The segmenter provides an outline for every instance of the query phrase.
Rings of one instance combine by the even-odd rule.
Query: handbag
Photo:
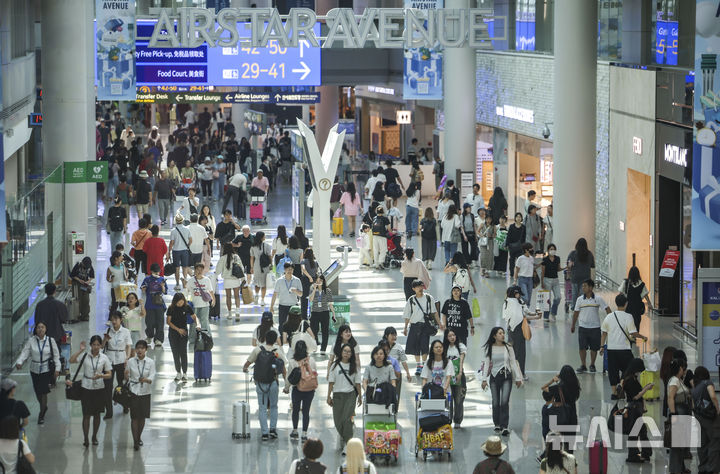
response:
[[[302,362],[300,371],[301,375],[300,381],[298,382],[297,389],[302,392],[308,392],[317,389],[318,385],[318,379],[316,371],[312,371],[307,360]]]
[[[528,341],[531,340],[532,336],[532,332],[528,321],[527,318],[523,317],[523,320],[521,324],[521,328],[524,339]]]
[[[487,247],[488,243],[488,237],[484,236],[483,236],[479,238],[479,242],[478,242],[481,247]]]
[[[663,444],[665,448],[672,448],[672,426],[671,417],[668,417],[664,423],[663,440]]]
[[[202,288],[201,288],[199,283],[196,277],[194,277],[195,282],[200,293],[201,299],[205,302],[211,302],[212,300],[212,296],[206,291]]]
[[[81,382],[76,380],[79,372],[82,367],[87,356],[87,353],[85,353],[82,358],[78,367],[72,379],[72,384],[65,389],[66,399],[71,400],[76,400],[76,401],[81,399],[81,393],[82,389]]]
[[[241,292],[244,305],[245,304],[249,304],[253,303],[254,299],[251,292],[250,288],[246,285],[241,286]]]
[[[176,266],[175,263],[170,260],[164,265],[163,272],[164,275],[170,275],[174,274],[176,270]]]
[[[236,278],[240,279],[244,277],[244,274],[243,267],[239,264],[234,261],[234,257],[233,260],[231,268],[231,275]]]
[[[481,317],[481,310],[479,302],[477,298],[473,298],[472,301],[472,316],[473,318],[477,318]]]
[[[48,362],[49,373],[50,379],[50,385],[53,386],[56,384],[56,380],[55,373],[57,371],[56,366],[54,361],[54,357],[53,344],[54,340],[50,339],[50,359]]]
[[[421,311],[424,317],[423,328],[422,332],[431,336],[435,335],[438,330],[437,321],[429,314],[430,308],[430,301],[426,296],[427,311],[423,310],[418,301],[416,296],[411,297],[413,301]]]
[[[453,243],[460,243],[461,241],[461,233],[459,228],[454,226],[453,226],[450,237],[450,242]]]
[[[115,403],[120,405],[124,408],[130,408],[131,400],[136,396],[130,390],[129,383],[123,383],[115,388],[112,399]]]
[[[135,258],[135,256],[136,250],[134,245],[132,248],[131,248],[129,253],[130,257]],[[149,232],[144,235],[144,236],[136,245],[136,246],[139,245],[146,240],[149,233]]]
[[[22,445],[22,441],[18,440],[18,452],[16,466],[16,472],[19,474],[35,474],[36,472],[32,466],[32,465],[25,456],[23,450]]]

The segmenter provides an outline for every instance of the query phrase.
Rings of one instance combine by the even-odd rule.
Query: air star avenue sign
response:
[[[476,48],[492,40],[504,40],[489,36],[486,21],[490,19],[505,21],[505,17],[494,17],[482,9],[441,9],[427,10],[396,8],[368,8],[358,17],[351,8],[338,8],[330,10],[326,16],[317,16],[313,10],[305,8],[292,8],[288,15],[281,15],[275,8],[225,8],[216,13],[212,10],[200,8],[179,8],[179,17],[170,17],[171,10],[163,8],[160,12],[149,43],[150,48],[195,48],[205,44],[211,47],[236,47],[239,41],[243,46],[265,47],[271,42],[276,42],[281,48],[298,47],[302,41],[307,41],[313,47],[329,48],[333,47],[362,48],[372,45],[377,48],[395,48],[434,47],[437,43],[444,48],[472,47]],[[313,28],[319,20],[325,20],[328,27],[327,37],[322,37],[316,34]],[[495,31],[503,31],[508,28],[499,29],[496,24]]]

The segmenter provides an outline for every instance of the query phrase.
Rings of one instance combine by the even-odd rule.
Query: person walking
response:
[[[273,265],[277,266],[282,258],[285,256],[285,252],[288,247],[288,239],[286,227],[284,225],[280,225],[277,227],[276,236],[272,242],[272,251],[271,256],[273,261]]]
[[[142,323],[146,316],[146,311],[136,292],[130,292],[127,296],[127,304],[119,310],[123,317],[123,325],[129,330],[131,334],[132,343],[134,344],[139,340],[145,337],[141,337],[142,329]]]
[[[46,297],[39,302],[36,306],[34,316],[36,325],[42,323],[46,328],[46,334],[55,340],[57,347],[59,347],[65,334],[63,323],[68,322],[68,312],[67,305],[54,297],[57,289],[55,283],[47,283],[44,288]]]
[[[507,236],[508,232],[507,223],[507,216],[501,216],[499,222],[495,227],[495,236],[496,234],[494,245],[494,260],[493,269],[499,276],[503,276],[507,275],[508,267],[508,257],[509,253],[507,245]]]
[[[322,336],[320,346],[320,352],[323,356],[326,352],[329,336],[330,311],[334,322],[336,319],[335,310],[333,304],[333,297],[331,289],[327,287],[325,277],[322,273],[318,273],[315,280],[311,286],[309,296],[309,300],[311,307],[310,325],[317,345],[318,339],[318,332],[321,328]]]
[[[359,194],[356,190],[356,186],[353,182],[349,182],[345,191],[341,196],[339,201],[343,208],[344,215],[348,218],[349,224],[349,237],[354,239],[356,230],[356,220],[362,209],[362,202]]]
[[[224,161],[224,157],[221,155],[217,155],[213,168],[212,174],[213,178],[213,199],[219,202],[223,198],[225,185],[227,174],[227,165]]]
[[[447,213],[440,223],[441,229],[441,235],[444,251],[446,265],[457,251],[458,244],[464,239],[466,238],[460,217],[457,214],[456,206],[452,203],[448,208]]]
[[[129,330],[122,326],[123,315],[117,311],[113,311],[110,315],[111,326],[106,332],[103,337],[104,352],[111,364],[111,374],[115,375],[118,385],[122,385],[124,378],[126,362],[130,357],[133,346],[131,334]],[[113,377],[104,380],[105,392],[105,420],[113,418]],[[124,408],[124,413],[127,413],[128,409]]]
[[[206,156],[203,161],[203,163],[199,165],[198,172],[201,184],[201,189],[204,200],[212,200],[213,172],[214,172],[213,167],[212,159],[208,156]]]
[[[493,435],[488,437],[486,441],[480,447],[487,458],[476,465],[472,474],[515,474],[515,472],[510,464],[500,458],[506,450],[507,446],[501,440],[499,436]]]
[[[188,337],[188,319],[191,319],[194,327],[200,328],[197,317],[193,310],[187,302],[183,293],[179,292],[174,295],[171,305],[167,311],[167,322],[169,329],[169,337],[176,373],[175,382],[187,382],[187,365],[188,357],[187,353]]]
[[[197,263],[194,268],[195,272],[192,278],[190,278],[187,286],[191,296],[194,309],[200,325],[202,329],[210,331],[209,318],[210,307],[220,303],[215,301],[215,292],[210,278],[204,275],[205,270],[203,263]]]
[[[321,474],[326,472],[327,468],[324,464],[318,461],[323,452],[323,445],[322,441],[316,438],[308,438],[303,444],[302,450],[304,457],[303,459],[297,459],[293,460],[289,468],[288,474],[313,473],[317,473]]]
[[[42,322],[37,322],[33,331],[33,335],[24,345],[19,357],[15,363],[15,368],[19,370],[28,359],[30,360],[30,373],[34,392],[39,404],[40,409],[38,417],[38,424],[43,425],[48,408],[47,396],[59,375],[61,367],[58,346],[55,340],[47,334],[47,326]]]
[[[544,219],[543,218],[544,234],[545,236],[544,241],[546,248],[549,244],[554,242],[554,228],[553,207],[552,203],[546,207],[546,215]]]
[[[405,218],[406,240],[408,246],[410,246],[413,238],[417,235],[419,219],[419,210],[421,193],[420,190],[420,183],[411,182],[406,192],[406,214]]]
[[[493,194],[490,199],[488,203],[488,211],[492,218],[493,225],[498,225],[501,217],[507,216],[508,203],[504,195],[502,188],[498,186],[494,190]]]
[[[255,304],[260,303],[264,308],[265,304],[265,299],[267,282],[267,278],[272,269],[272,260],[270,256],[272,251],[271,246],[265,240],[265,233],[259,230],[254,237],[253,245],[250,250],[250,265],[253,278],[255,294]]]
[[[150,223],[140,215],[138,222],[138,229],[131,235],[131,245],[135,251],[131,251],[131,255],[135,260],[135,267],[138,275],[141,273],[148,274],[146,255],[144,251],[144,245],[148,239],[152,236],[151,232],[148,228]]]
[[[449,361],[442,341],[435,339],[430,346],[430,353],[421,373],[421,381],[423,387],[430,382],[442,387],[445,395],[450,389],[450,381],[455,375],[453,363]]]
[[[232,301],[233,294],[235,298],[235,308],[237,312],[234,318],[239,319],[239,313],[241,305],[240,289],[245,282],[245,277],[240,258],[235,252],[231,243],[225,243],[223,246],[223,251],[217,263],[215,271],[216,275],[223,280],[223,285],[226,296],[227,317],[229,319],[233,318]]]
[[[407,338],[405,353],[414,356],[417,364],[415,375],[418,376],[422,373],[423,365],[422,361],[426,358],[429,345],[430,336],[434,335],[437,331],[433,321],[440,330],[444,330],[444,326],[438,315],[436,308],[435,299],[429,294],[424,292],[424,286],[423,282],[419,280],[415,280],[411,285],[415,294],[408,298],[403,311],[404,325],[403,333]]]
[[[143,442],[141,438],[145,425],[146,419],[150,418],[152,385],[155,379],[156,371],[154,360],[146,356],[148,346],[146,340],[138,340],[135,345],[135,356],[128,360],[126,366],[124,373],[124,378],[129,384],[130,391],[133,395],[130,405],[131,425],[131,429],[134,445],[134,450],[138,451]]]
[[[182,291],[183,287],[189,284],[187,280],[190,273],[191,262],[190,246],[192,239],[189,229],[184,224],[184,218],[180,215],[176,215],[175,220],[175,226],[171,232],[167,256],[168,260],[172,254],[172,261],[175,265],[175,276],[176,282],[175,291]],[[183,275],[182,280],[180,277],[181,270]]]
[[[293,266],[293,275],[302,281],[303,276],[302,271],[302,263],[304,251],[300,246],[300,242],[298,238],[293,234],[288,240],[288,247],[285,254],[290,260]]]
[[[116,311],[120,303],[117,300],[116,290],[123,284],[128,283],[128,271],[123,262],[123,254],[118,251],[113,251],[110,258],[110,264],[106,271],[106,281],[110,283],[110,292],[111,299],[110,312]]]
[[[438,221],[435,219],[432,207],[425,208],[424,216],[420,224],[422,259],[426,266],[427,270],[431,270],[437,251],[438,229]]]
[[[288,364],[288,374],[291,374],[296,367],[300,373],[300,378],[298,383],[292,386],[292,412],[291,414],[293,429],[290,434],[290,438],[294,440],[298,439],[298,429],[300,411],[302,411],[302,434],[300,438],[303,442],[307,440],[307,434],[310,418],[310,410],[315,391],[318,385],[317,376],[317,371],[314,359],[309,357],[306,344],[303,340],[299,340],[295,345],[293,355]],[[290,383],[286,378],[286,383],[283,392],[287,394],[290,392]]]
[[[518,362],[523,380],[528,380],[525,370],[526,352],[526,341],[523,330],[523,326],[527,320],[539,319],[542,316],[538,313],[532,313],[522,297],[519,286],[511,286],[507,291],[506,298],[503,307],[503,319],[507,322],[508,326],[507,333],[509,337],[509,342],[513,348],[515,357]]]
[[[567,452],[563,449],[562,437],[559,433],[553,432],[549,432],[545,440],[545,457],[541,460],[540,467],[540,474],[577,474],[578,470],[577,465],[577,461],[574,455]]]
[[[450,328],[445,331],[443,343],[444,349],[447,358],[453,366],[454,370],[454,374],[450,380],[450,387],[452,394],[451,400],[452,406],[451,411],[453,415],[452,421],[455,423],[455,428],[459,428],[464,418],[464,406],[465,396],[467,389],[467,383],[464,371],[464,361],[467,353],[467,349],[466,345],[459,341],[454,329]]]
[[[337,470],[337,474],[377,474],[374,464],[367,460],[365,456],[365,451],[362,440],[356,438],[352,438],[347,443],[343,451],[346,453],[345,460]]]
[[[627,312],[632,315],[636,326],[639,330],[642,316],[645,312],[645,303],[647,303],[649,309],[652,311],[653,307],[649,297],[649,292],[644,282],[642,281],[639,269],[633,265],[629,270],[627,277],[617,290],[627,297]]]
[[[471,310],[468,301],[462,298],[462,288],[458,285],[453,285],[451,292],[451,298],[445,300],[441,310],[442,322],[445,328],[445,338],[447,335],[448,331],[453,331],[459,343],[467,345],[468,333],[474,336],[475,332],[475,328]],[[468,330],[468,323],[470,327]]]
[[[475,224],[475,216],[472,212],[472,204],[468,203],[465,203],[460,218],[462,224],[463,236],[461,243],[462,252],[469,267],[472,268],[478,257],[477,234],[477,228]]]
[[[481,187],[479,183],[474,183],[472,188],[472,192],[468,194],[465,198],[464,204],[470,204],[472,209],[471,213],[474,216],[478,214],[478,209],[484,209],[485,207],[484,199],[481,192]]]
[[[360,348],[352,333],[350,326],[345,323],[338,328],[336,339],[327,365],[327,377],[329,377],[331,367],[334,361],[342,358],[342,354],[341,349],[343,345],[347,344],[351,346],[356,359],[356,364],[359,368],[361,366],[360,357]]]
[[[286,321],[291,307],[297,305],[298,298],[302,296],[302,285],[299,278],[293,275],[294,265],[287,261],[284,265],[284,272],[283,277],[277,279],[274,289],[269,309],[272,311],[276,300],[278,301],[278,327],[282,328]]]
[[[507,229],[506,246],[508,248],[509,260],[509,272],[515,272],[515,262],[517,258],[523,254],[523,245],[526,241],[526,229],[523,220],[522,214],[518,212],[515,215],[513,224]]]
[[[148,344],[154,341],[155,347],[163,346],[164,338],[164,316],[166,308],[163,295],[167,294],[167,283],[164,277],[160,275],[161,268],[159,264],[153,263],[150,268],[151,274],[146,277],[141,284],[141,290],[145,291],[146,331],[147,340]]]
[[[248,225],[243,225],[240,234],[236,236],[232,242],[242,262],[243,268],[246,274],[252,274],[252,269],[250,265],[251,259],[251,249],[254,244],[254,238]]]
[[[560,288],[559,271],[565,270],[561,265],[561,259],[557,255],[557,249],[554,243],[550,243],[547,247],[547,255],[542,259],[540,280],[542,289],[552,292],[552,301],[550,307],[550,311],[545,311],[543,315],[544,319],[554,322],[556,319],[558,308],[563,294]]]
[[[582,283],[582,289],[583,295],[577,298],[575,305],[571,327],[571,333],[575,332],[576,324],[578,328],[579,353],[582,364],[577,370],[578,373],[584,373],[588,371],[586,364],[586,355],[588,348],[591,352],[591,358],[589,372],[596,373],[595,362],[597,354],[600,348],[601,336],[601,330],[600,311],[604,310],[606,314],[610,314],[610,308],[601,297],[594,294],[594,281],[589,279]]]
[[[505,330],[501,327],[493,327],[490,332],[488,339],[484,346],[486,354],[481,373],[482,380],[481,387],[485,391],[490,386],[492,398],[492,415],[495,433],[500,433],[504,436],[509,436],[510,432],[508,428],[509,422],[509,403],[513,379],[518,389],[522,384],[522,372],[517,362],[513,347],[509,346],[505,339]]]
[[[412,286],[413,281],[420,280],[424,283],[426,288],[429,287],[431,279],[430,275],[422,261],[415,257],[415,251],[411,248],[406,248],[404,252],[405,258],[401,263],[400,271],[403,276],[403,285],[406,300],[411,297],[414,293]]]
[[[94,285],[95,273],[92,264],[92,259],[89,257],[85,257],[74,266],[70,273],[70,277],[73,285],[73,296],[77,298],[79,303],[79,321],[89,321],[90,305],[90,294]]]
[[[113,198],[113,205],[108,210],[107,221],[108,229],[110,233],[110,248],[115,249],[116,245],[124,242],[127,231],[127,224],[128,216],[126,211],[119,196]]]
[[[200,262],[201,264],[205,243],[208,238],[208,234],[204,227],[199,224],[198,221],[199,215],[194,213],[190,217],[190,223],[187,228],[191,237],[188,239],[190,255],[190,265],[191,267]],[[207,271],[211,270],[208,266]]]
[[[643,395],[654,386],[652,382],[643,387],[639,381],[639,376],[645,369],[644,362],[640,358],[635,358],[629,363],[627,368],[623,375],[620,383],[622,392],[626,398],[629,419],[627,421],[630,426],[634,426],[638,417],[643,416],[645,409]],[[638,441],[647,443],[648,439],[647,432],[647,426],[644,422],[642,427],[636,436],[628,436],[628,456],[625,462],[634,463],[642,463],[650,460],[652,453],[652,449],[648,447],[639,448],[637,444]],[[678,448],[680,454],[679,461],[676,456],[675,461],[683,464],[684,448]],[[673,469],[669,469],[674,473],[682,473],[683,469]],[[673,452],[671,448],[670,461],[672,467],[673,457]]]
[[[522,244],[522,253],[515,261],[513,283],[519,286],[522,292],[522,298],[527,305],[531,304],[534,284],[535,268],[535,264],[533,244],[526,242]]]
[[[168,178],[167,170],[161,170],[159,178],[154,185],[155,200],[158,205],[158,213],[161,221],[161,225],[166,225],[172,215],[173,207],[173,202],[175,198],[175,190],[172,182]]]
[[[478,293],[469,268],[464,256],[461,252],[455,252],[452,257],[443,270],[444,273],[452,273],[451,286],[460,286],[462,298],[467,300],[469,296],[469,288],[472,287],[474,293]]]
[[[287,381],[287,374],[286,370],[287,362],[284,352],[278,344],[278,333],[271,329],[261,336],[262,341],[259,346],[254,347],[243,367],[243,371],[247,373],[250,365],[255,363],[253,374],[259,406],[258,414],[261,431],[261,439],[264,441],[277,438],[278,401],[279,387],[277,378],[281,373]],[[270,413],[269,428],[267,418],[268,408]]]
[[[35,461],[35,456],[31,451],[26,441],[22,438],[17,417],[11,415],[0,419],[0,466],[5,474],[17,473],[17,465],[21,455],[32,465]]]
[[[139,179],[136,185],[136,208],[138,219],[148,212],[149,207],[153,205],[152,192],[152,187],[148,180],[149,176],[148,171],[143,170],[138,175]]]
[[[391,229],[390,223],[389,219],[385,216],[385,211],[381,204],[376,209],[376,215],[372,223],[373,243],[372,241],[373,251],[373,259],[375,264],[375,268],[381,270],[386,268],[384,264],[387,252],[387,236]]]
[[[711,379],[708,369],[703,366],[698,366],[694,373],[694,387],[691,392],[695,409],[695,416],[701,426],[701,441],[698,450],[698,472],[702,474],[711,473],[716,473],[720,471],[720,430],[717,429],[720,422],[720,407],[714,385]]]
[[[159,226],[155,225],[150,227],[151,237],[147,239],[143,248],[146,255],[147,262],[147,266],[152,274],[152,266],[157,265],[159,269],[159,274],[164,277],[164,266],[165,260],[168,254],[168,247],[164,239],[159,236]]]
[[[533,248],[533,255],[543,252],[543,226],[541,217],[537,213],[539,208],[534,204],[530,204],[528,208],[528,212],[525,217],[524,224],[526,231],[526,237],[525,242],[531,244]]]
[[[575,302],[582,294],[582,284],[587,280],[594,280],[595,266],[595,261],[592,253],[588,248],[586,239],[581,238],[576,241],[575,249],[568,255],[567,269],[569,270],[572,284],[572,301]]]
[[[607,343],[607,348],[608,376],[612,392],[613,400],[617,399],[617,387],[621,376],[626,370],[629,364],[633,360],[632,345],[638,337],[647,342],[647,337],[640,334],[636,328],[632,315],[626,313],[627,299],[622,293],[616,296],[615,301],[617,309],[605,317],[601,325],[601,333],[600,352],[602,356]]]
[[[477,231],[479,254],[479,262],[483,277],[489,277],[489,272],[494,270],[494,260],[496,229],[492,222],[492,217],[490,214],[486,214],[481,224],[477,227]]]
[[[673,430],[682,430],[681,423],[676,422],[672,417],[676,415],[690,415],[692,412],[692,396],[690,391],[683,382],[687,368],[687,360],[675,358],[670,365],[670,378],[668,382],[667,393],[668,416]],[[685,465],[685,458],[686,448],[682,447],[670,447],[670,452],[668,470],[672,474],[679,474],[687,472]],[[673,433],[674,439],[684,439],[684,435],[681,433]]]
[[[355,414],[355,406],[361,407],[362,402],[361,376],[352,345],[344,344],[340,348],[341,355],[331,367],[328,379],[328,389],[327,404],[332,407],[334,424],[340,438],[340,443],[344,455],[346,454],[345,447],[347,442],[353,437],[354,431],[353,418]]]
[[[92,445],[98,445],[97,434],[100,423],[100,416],[106,406],[106,401],[103,395],[105,389],[104,380],[112,379],[112,367],[111,362],[105,354],[100,352],[103,343],[100,335],[93,335],[90,340],[90,351],[86,352],[87,346],[85,341],[81,341],[78,351],[70,356],[70,363],[80,362],[79,370],[82,375],[81,384],[82,426],[84,438],[83,446],[88,447],[90,443],[88,439],[91,417],[93,422]],[[71,386],[72,382],[69,378],[65,381],[67,386]]]

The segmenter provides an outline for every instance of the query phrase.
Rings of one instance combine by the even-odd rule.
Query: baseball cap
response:
[[[266,312],[263,312],[261,318],[261,322],[266,321],[271,321],[273,320],[273,316],[272,312],[268,311],[264,311]]]
[[[289,314],[299,314],[301,313],[301,309],[300,306],[296,305],[292,305],[289,310]]]

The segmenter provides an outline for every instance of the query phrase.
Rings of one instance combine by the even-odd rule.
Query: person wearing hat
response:
[[[524,224],[526,229],[526,242],[532,244],[533,248],[533,254],[542,253],[544,252],[543,246],[544,228],[542,219],[538,214],[539,208],[534,204],[530,204],[528,207],[528,212],[525,218]]]
[[[434,319],[439,329],[443,330],[444,326],[437,313],[435,299],[429,294],[424,292],[424,283],[420,280],[414,280],[411,285],[415,294],[408,299],[405,305],[403,315],[405,323],[403,333],[407,338],[405,353],[414,355],[417,365],[415,375],[419,377],[423,368],[423,361],[427,358],[429,347],[430,336],[435,334],[435,329],[428,324],[427,319]]]
[[[198,170],[201,182],[202,195],[204,199],[212,199],[213,172],[214,170],[212,160],[209,156],[206,156],[203,163],[198,167]]]
[[[224,162],[224,157],[221,155],[217,155],[215,163],[213,165],[213,199],[219,201],[223,198],[226,179],[227,166]]]
[[[17,383],[15,380],[8,378],[4,378],[0,384],[0,420],[8,416],[14,416],[18,419],[20,428],[21,428],[27,425],[29,421],[30,412],[26,405],[23,401],[15,399]]]
[[[492,435],[480,447],[488,458],[478,463],[473,470],[473,474],[514,474],[515,472],[510,464],[500,458],[507,449],[507,445],[501,441],[500,436]]]
[[[139,172],[139,180],[136,186],[136,210],[139,219],[148,212],[148,207],[153,205],[152,196],[152,187],[148,181],[149,175],[145,169]]]
[[[190,230],[184,225],[184,220],[183,216],[179,214],[175,216],[175,226],[171,232],[170,237],[170,242],[167,254],[168,261],[172,255],[172,261],[175,265],[176,291],[180,291],[185,283],[181,284],[180,273],[181,267],[183,274],[183,283],[190,273],[190,245],[192,241]]]
[[[256,177],[252,180],[251,184],[251,188],[258,188],[266,194],[269,188],[269,183],[268,179],[264,175],[263,171],[260,169],[258,169]]]

